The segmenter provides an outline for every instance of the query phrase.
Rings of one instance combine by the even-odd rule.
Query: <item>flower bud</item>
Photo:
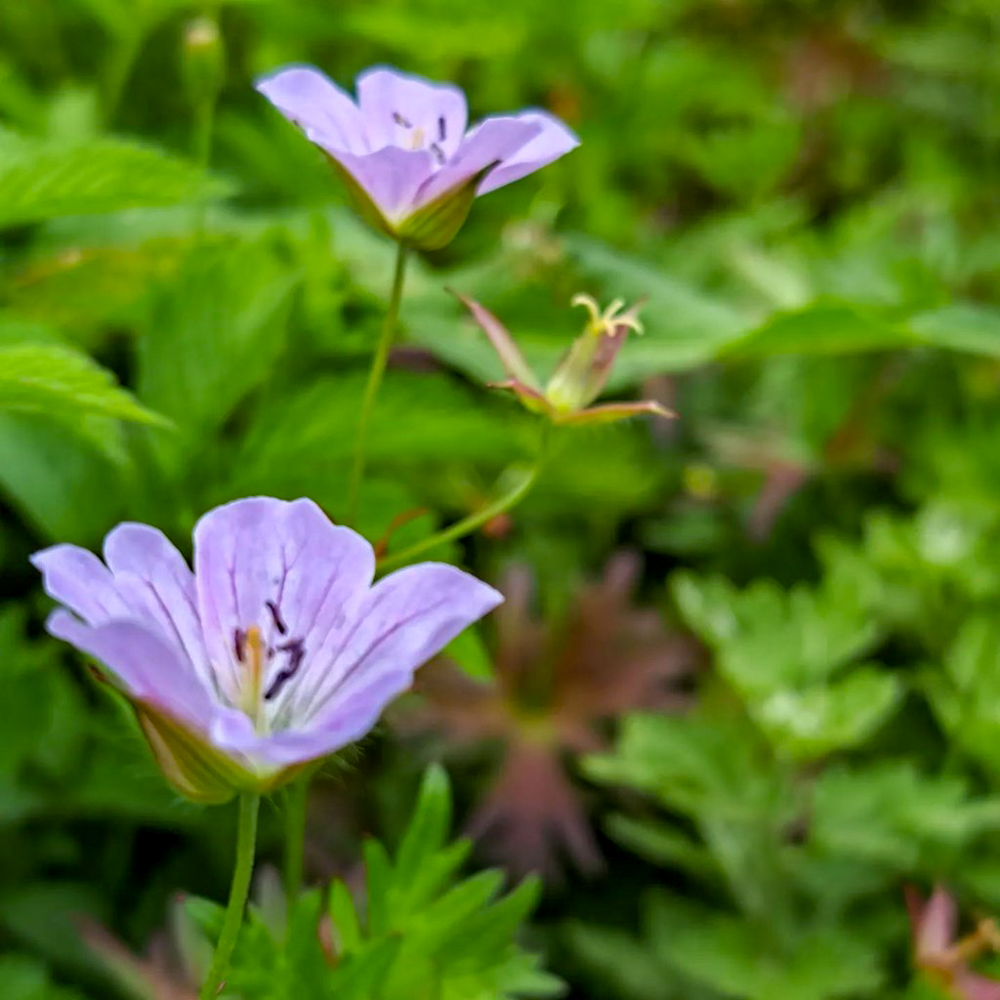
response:
[[[197,17],[185,26],[182,45],[182,75],[185,89],[192,106],[199,107],[213,103],[216,99],[225,79],[225,50],[217,22],[211,17]]]

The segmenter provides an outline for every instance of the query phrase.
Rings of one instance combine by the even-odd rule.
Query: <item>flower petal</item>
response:
[[[203,638],[198,610],[194,577],[183,557],[161,531],[146,525],[126,522],[118,526],[107,535],[104,544],[105,562],[113,574],[118,592],[136,619],[141,622],[152,622],[184,652],[195,671],[210,691],[215,684]]]
[[[322,673],[315,669],[296,687],[294,715],[301,725],[316,729],[339,725],[341,706],[380,677],[402,675],[408,680],[414,671],[469,625],[503,602],[502,594],[470,575],[448,564],[424,563],[399,570],[382,579],[369,591],[348,634],[333,634],[313,656],[315,665],[330,664]]]
[[[517,116],[519,120],[537,125],[539,130],[533,138],[508,157],[482,180],[477,193],[482,195],[518,180],[556,160],[578,146],[581,142],[574,133],[558,119],[544,112],[525,112]]]
[[[392,144],[407,149],[430,148],[432,144],[440,151],[438,159],[448,159],[455,154],[464,136],[467,122],[467,109],[464,93],[454,85],[434,83],[418,76],[402,73],[392,68],[380,67],[365,71],[357,79],[358,102],[365,121],[368,139],[373,151]]]
[[[391,232],[414,212],[419,190],[434,171],[431,153],[424,151],[410,151],[391,146],[387,146],[372,153],[359,156],[327,149],[330,154],[368,198]]]
[[[59,609],[51,614],[45,626],[53,636],[69,643],[82,652],[97,659],[107,667],[129,698],[155,707],[207,733],[214,710],[209,694],[178,650],[154,632],[140,624],[129,621],[112,621],[95,627],[86,624],[65,610]]]
[[[540,388],[535,376],[510,333],[500,320],[491,312],[477,302],[458,293],[453,293],[456,297],[469,311],[476,322],[486,334],[500,359],[505,371],[510,378],[527,386],[536,391]]]
[[[197,523],[194,533],[197,595],[207,648],[223,689],[234,702],[240,686],[241,669],[235,658],[234,641],[236,631],[257,627],[269,646],[279,645],[284,635],[302,640],[308,656],[330,636],[347,627],[354,609],[362,602],[374,572],[374,554],[369,543],[350,529],[334,525],[312,501],[303,499],[290,502],[260,497],[233,502],[210,511]],[[271,709],[277,712],[281,706],[276,702]]]
[[[256,89],[271,102],[280,113],[303,129],[308,139],[330,151],[337,150],[355,154],[363,154],[369,151],[362,113],[349,96],[320,71],[308,66],[291,66],[258,80]]]
[[[318,720],[306,730],[285,730],[266,735],[259,735],[247,717],[235,713],[217,717],[211,735],[213,745],[228,753],[236,753],[259,766],[286,767],[323,758],[366,735],[374,726],[386,705],[409,687],[412,681],[412,670],[396,670],[367,676],[365,685],[358,684],[342,698],[338,697],[335,710],[331,709],[327,718]]]
[[[488,118],[470,131],[452,159],[428,179],[418,192],[416,200],[418,205],[424,205],[467,183],[492,166],[507,162],[524,146],[541,134],[543,126],[539,122],[520,116]]]
[[[91,625],[99,625],[112,620],[130,617],[129,607],[116,587],[112,573],[92,552],[72,544],[59,544],[37,552],[30,557],[31,564],[42,573],[44,591],[51,597],[66,606]]]

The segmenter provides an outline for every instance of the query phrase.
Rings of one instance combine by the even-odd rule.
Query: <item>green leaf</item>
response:
[[[51,417],[73,417],[80,414],[94,414],[170,427],[170,421],[138,404],[130,394],[115,384],[112,376],[84,355],[63,345],[34,344],[0,346],[0,410],[43,413]]]
[[[668,867],[677,867],[700,874],[707,874],[713,871],[714,863],[705,848],[680,829],[670,826],[666,822],[642,819],[620,814],[614,814],[608,818],[606,826],[609,836],[634,853],[659,866]]]
[[[752,715],[780,752],[798,760],[816,759],[833,751],[854,747],[869,738],[897,706],[902,698],[903,689],[899,679],[876,667],[863,667],[852,671],[850,675],[827,684],[797,691],[775,691],[751,705]]]
[[[802,928],[795,941],[781,948],[763,930],[735,917],[658,893],[649,909],[648,936],[655,953],[680,972],[727,995],[754,1000],[820,1000],[872,994],[882,980],[871,945],[855,935],[832,928]]]
[[[0,981],[3,985],[4,1000],[85,1000],[82,994],[55,985],[44,966],[34,959],[16,954],[8,954],[0,957]]]
[[[355,904],[347,887],[341,880],[335,880],[331,887],[330,902],[330,914],[338,941],[338,953],[348,955],[358,950],[362,942],[362,931]]]
[[[386,934],[395,924],[398,914],[391,911],[390,906],[393,881],[393,867],[388,853],[383,845],[374,839],[367,839],[363,845],[363,855],[365,867],[367,914],[366,930],[370,937]]]
[[[878,350],[890,350],[914,346],[919,343],[917,336],[900,323],[882,317],[870,310],[865,312],[853,303],[820,299],[798,310],[776,313],[763,324],[739,339],[721,347],[717,356],[725,360],[741,360],[763,358],[781,354],[832,355]]]
[[[265,380],[286,343],[285,326],[297,275],[284,266],[267,242],[239,245],[227,244],[202,248],[195,252],[155,299],[140,344],[139,396],[146,402],[174,419],[183,431],[202,440],[206,431],[219,425],[248,391]]]
[[[671,578],[671,590],[681,612],[692,628],[718,651],[720,668],[745,696],[753,698],[827,678],[873,647],[880,634],[878,626],[856,594],[829,587],[817,591],[800,585],[787,591],[767,579],[759,579],[741,591],[719,576],[702,578],[682,571]]]
[[[931,346],[995,358],[1000,357],[1000,309],[968,304],[955,304],[914,316],[910,322],[910,327],[918,341]]]
[[[119,519],[125,502],[124,489],[126,480],[121,463],[108,458],[109,443],[116,458],[122,446],[115,423],[105,418],[84,418],[76,428],[32,414],[0,413],[0,488],[19,510],[27,522],[34,525],[43,536],[54,540],[93,543]]]
[[[910,760],[872,762],[854,766],[839,766],[820,776],[813,789],[810,830],[810,842],[825,853],[840,855],[856,864],[861,860],[873,862],[899,872],[912,871],[926,850],[948,848],[960,858],[976,836],[1000,827],[1000,798],[972,798],[968,782],[959,777],[922,775]]]
[[[451,818],[451,802],[448,775],[440,765],[431,765],[424,774],[416,807],[396,856],[394,883],[397,890],[405,892],[412,884],[422,867],[444,844],[449,830]]]
[[[37,881],[12,887],[0,895],[0,925],[9,938],[20,942],[50,959],[78,972],[92,973],[100,968],[100,961],[86,946],[77,932],[77,921],[82,917],[104,920],[107,903],[93,885],[73,882]]]
[[[141,206],[162,206],[195,201],[219,194],[224,189],[208,180],[198,168],[180,159],[147,147],[121,140],[96,139],[84,144],[70,144],[22,138],[8,131],[0,131],[0,228],[64,216],[111,212]]]

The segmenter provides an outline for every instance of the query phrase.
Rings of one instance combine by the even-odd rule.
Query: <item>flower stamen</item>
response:
[[[288,632],[288,628],[281,615],[278,607],[275,602],[269,600],[264,602],[271,615],[274,625],[280,635],[285,636]]]
[[[259,722],[259,709],[266,653],[260,630],[254,626],[245,630],[237,630],[233,640],[237,651],[242,654],[239,659],[246,672],[245,683],[241,685],[241,708],[254,722]]]
[[[303,639],[294,639],[275,647],[277,651],[288,653],[288,664],[278,672],[264,694],[264,700],[269,701],[276,697],[287,683],[295,676],[302,664],[305,654]]]

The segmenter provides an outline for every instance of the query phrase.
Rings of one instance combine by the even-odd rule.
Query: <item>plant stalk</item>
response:
[[[236,860],[228,904],[210,970],[199,994],[199,1000],[215,1000],[223,986],[231,957],[237,941],[249,892],[254,860],[260,797],[255,794],[242,794],[239,800],[239,807]]]
[[[401,241],[398,246],[390,299],[362,398],[351,474],[349,482],[346,512],[346,524],[353,525],[356,519],[362,482],[364,477],[369,423],[375,400],[383,378],[390,350],[396,329],[404,282],[407,248]]]
[[[378,572],[386,573],[408,563],[418,556],[433,548],[466,536],[499,515],[511,509],[524,499],[536,483],[547,460],[551,426],[545,423],[541,443],[536,461],[516,479],[511,487],[495,499],[480,509],[439,532],[379,561]]]

